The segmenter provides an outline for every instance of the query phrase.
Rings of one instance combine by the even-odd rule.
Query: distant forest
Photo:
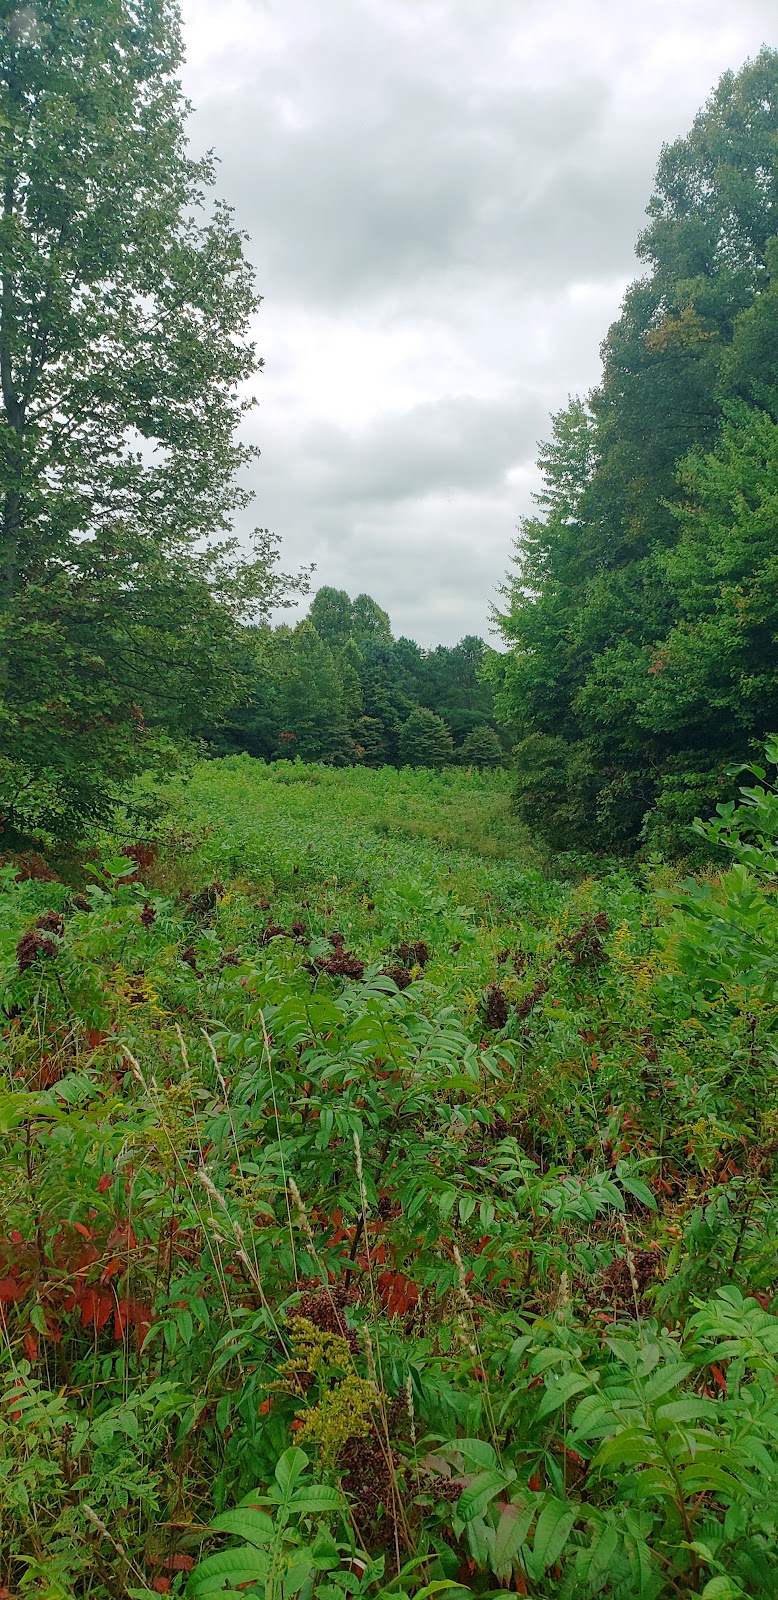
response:
[[[365,593],[352,600],[345,591],[326,586],[317,590],[306,618],[296,626],[258,627],[245,630],[242,669],[243,694],[226,724],[208,731],[209,743],[216,754],[244,751],[266,760],[284,758],[344,765],[437,767],[457,761],[467,765],[494,766],[502,761],[504,752],[494,718],[494,691],[482,674],[487,647],[479,637],[467,636],[454,646],[424,650],[407,637],[394,638],[389,615]]]

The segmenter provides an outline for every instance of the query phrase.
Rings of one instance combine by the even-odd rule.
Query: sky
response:
[[[634,254],[661,145],[685,134],[721,75],[778,40],[776,0],[517,0],[182,0],[192,152],[213,148],[220,161],[218,192],[234,208],[263,298],[254,333],[265,364],[245,432],[262,452],[248,473],[255,496],[250,522],[279,535],[284,570],[315,562],[314,582],[371,594],[389,613],[395,630],[427,647],[477,632],[487,638],[521,517],[531,512],[538,442],[549,435],[549,415],[598,382],[601,343],[639,266]]]

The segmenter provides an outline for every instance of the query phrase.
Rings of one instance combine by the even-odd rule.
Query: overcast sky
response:
[[[488,630],[488,605],[506,571],[518,518],[530,509],[537,441],[548,433],[548,414],[598,380],[600,343],[637,268],[634,252],[661,144],[685,133],[722,72],[778,40],[776,0],[514,0],[183,0],[187,54],[185,87],[196,108],[191,127],[194,150],[212,146],[221,160],[219,192],[235,207],[264,299],[255,334],[266,363],[249,431],[263,452],[250,474],[256,493],[252,521],[281,535],[284,567],[315,561],[315,582],[368,592],[390,613],[395,629],[429,645]]]

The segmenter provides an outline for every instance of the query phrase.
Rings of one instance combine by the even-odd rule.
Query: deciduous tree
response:
[[[239,560],[229,538],[232,514],[247,498],[234,476],[250,452],[238,440],[246,382],[259,366],[249,327],[259,299],[230,211],[209,199],[214,163],[190,159],[184,137],[185,102],[176,76],[181,57],[178,10],[171,0],[40,0],[34,7],[0,6],[0,529],[3,537],[0,582],[0,806],[8,819],[60,827],[104,805],[161,731],[184,732],[235,699],[235,619],[247,609],[260,612],[279,597],[272,539],[262,534],[252,560]]]

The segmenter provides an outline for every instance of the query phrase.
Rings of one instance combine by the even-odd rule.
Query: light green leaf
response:
[[[511,1480],[501,1471],[489,1470],[477,1474],[460,1496],[456,1507],[457,1515],[465,1522],[469,1522],[480,1515],[489,1503]]]
[[[738,1600],[745,1595],[745,1591],[727,1575],[717,1575],[708,1582],[702,1592],[702,1600]]]
[[[538,1409],[537,1415],[539,1419],[561,1408],[574,1396],[591,1387],[591,1381],[587,1375],[572,1372],[568,1372],[554,1379],[547,1387]]]
[[[309,1459],[303,1450],[298,1447],[292,1447],[283,1452],[276,1465],[275,1472],[275,1478],[279,1487],[285,1495],[289,1495],[298,1479],[309,1463]]]
[[[273,1536],[274,1526],[272,1519],[267,1513],[258,1509],[245,1507],[227,1511],[216,1518],[211,1524],[213,1531],[230,1533],[242,1538],[252,1545],[260,1547],[268,1543]]]
[[[267,1553],[244,1546],[238,1549],[229,1549],[208,1557],[198,1565],[189,1577],[185,1591],[188,1596],[199,1596],[220,1591],[225,1578],[229,1578],[236,1587],[253,1579],[264,1580],[270,1567]]]
[[[551,1500],[544,1507],[537,1522],[532,1552],[536,1568],[542,1573],[555,1563],[562,1551],[576,1520],[576,1508],[570,1508],[565,1501]]]
[[[336,1488],[318,1484],[313,1484],[308,1487],[304,1487],[295,1491],[290,1500],[290,1510],[303,1513],[315,1513],[340,1509],[343,1505],[343,1497]]]
[[[512,1503],[501,1513],[496,1532],[494,1558],[496,1572],[501,1576],[508,1576],[521,1547],[524,1543],[537,1506],[531,1502],[527,1504]]]

